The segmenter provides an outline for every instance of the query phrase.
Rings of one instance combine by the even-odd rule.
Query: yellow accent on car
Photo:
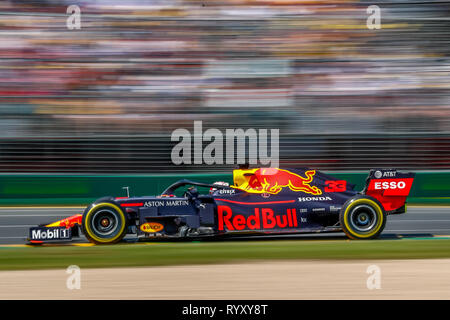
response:
[[[61,225],[61,220],[58,221],[50,224],[45,225],[45,227],[60,227]]]
[[[161,223],[153,222],[148,222],[150,223],[145,223],[140,226],[140,229],[144,232],[149,233],[153,233],[161,231],[165,228],[164,227]]]
[[[234,170],[233,171],[233,180],[234,184],[232,187],[245,190],[248,186],[249,182],[249,176],[253,175],[258,169],[236,169]]]
[[[117,206],[111,203],[100,203],[95,205],[86,213],[85,220],[86,221],[85,228],[86,231],[91,238],[100,243],[111,243],[118,239],[121,235],[124,229],[126,224],[125,217],[121,209]],[[95,211],[99,208],[101,208],[102,207],[110,207],[116,210],[120,215],[122,221],[122,225],[120,230],[115,237],[106,239],[104,238],[100,238],[93,234],[88,221],[89,221],[89,216]]]

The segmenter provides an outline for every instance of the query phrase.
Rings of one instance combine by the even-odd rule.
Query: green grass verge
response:
[[[0,270],[50,269],[57,268],[65,268],[70,265],[77,265],[83,268],[147,266],[224,263],[246,261],[292,259],[408,259],[431,258],[450,258],[450,239],[422,240],[408,240],[374,240],[370,241],[322,240],[304,241],[280,240],[273,241],[205,242],[133,244],[125,244],[106,246],[80,247],[72,246],[32,247],[14,247],[0,246]]]

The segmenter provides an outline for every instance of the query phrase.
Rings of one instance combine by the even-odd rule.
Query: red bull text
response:
[[[297,212],[295,208],[287,210],[285,214],[275,214],[273,210],[269,208],[254,208],[254,214],[247,216],[239,214],[233,214],[232,210],[229,206],[219,205],[218,208],[218,229],[221,230],[233,231],[238,230],[256,230],[280,228],[291,228],[298,227]]]

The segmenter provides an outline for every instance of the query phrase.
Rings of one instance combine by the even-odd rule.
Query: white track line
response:
[[[19,237],[0,237],[0,239],[25,239],[26,237],[27,236],[23,236]],[[1,247],[1,243],[0,245]]]
[[[9,218],[12,217],[69,217],[75,214],[49,214],[43,215],[37,214],[29,215],[31,214],[26,215],[20,214],[16,214],[10,215],[12,214],[6,215],[1,215],[0,213],[0,218],[5,217]]]
[[[0,205],[0,210],[31,210],[29,209],[38,210],[48,210],[46,209],[55,210],[65,210],[80,209],[84,209],[87,207],[85,206],[37,206],[28,206],[30,207],[24,206],[16,206],[18,207],[11,206],[7,207],[9,206],[1,207]]]
[[[418,232],[422,233],[439,232],[449,232],[450,230],[450,229],[437,229],[419,230],[395,230],[386,228],[384,231],[385,232]]]
[[[388,218],[388,221],[389,223],[396,222],[396,223],[403,222],[401,223],[406,222],[450,222],[450,219],[444,220],[389,220]]]
[[[37,225],[0,225],[0,228],[18,228],[29,227],[33,227]]]

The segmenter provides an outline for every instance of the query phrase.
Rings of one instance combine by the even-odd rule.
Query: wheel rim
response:
[[[108,209],[101,209],[96,212],[93,215],[90,223],[91,229],[98,237],[105,238],[109,238],[116,235],[120,228],[119,222],[119,218],[116,212],[112,210]]]
[[[362,233],[371,231],[377,224],[378,220],[377,211],[376,213],[375,209],[368,205],[363,204],[355,207],[351,212],[349,216],[349,222],[353,229],[357,231]]]

